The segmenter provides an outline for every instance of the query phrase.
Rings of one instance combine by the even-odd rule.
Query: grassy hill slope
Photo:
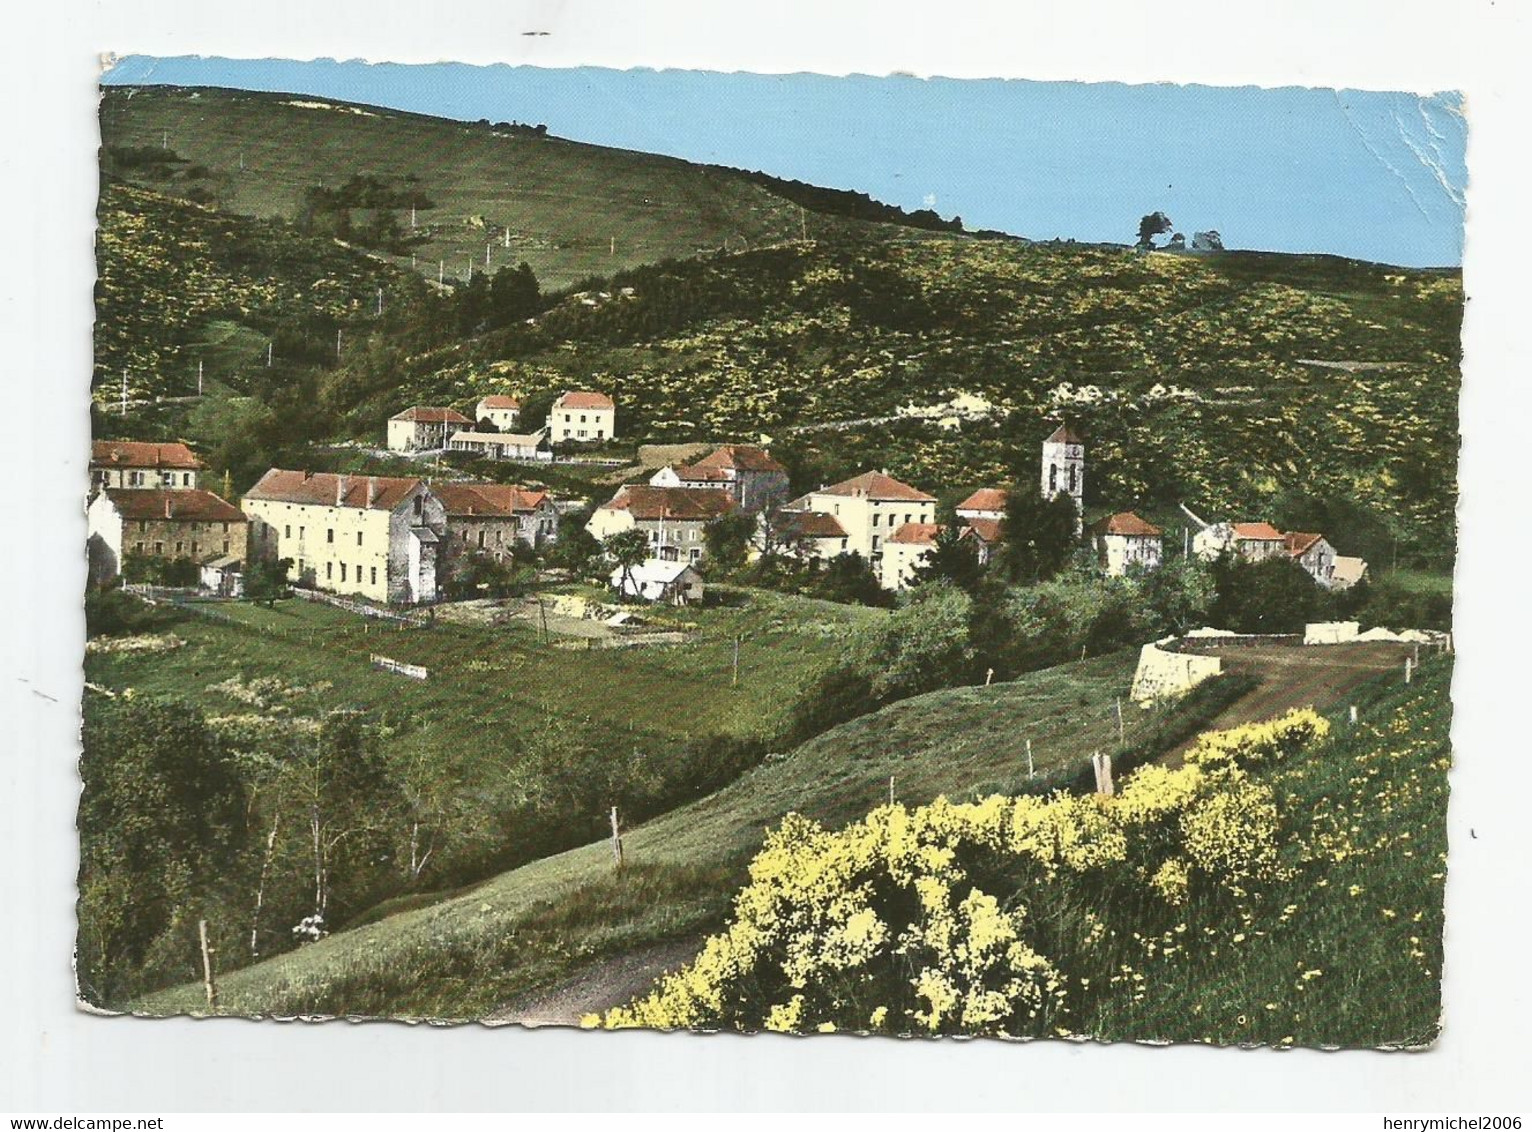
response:
[[[100,118],[104,145],[137,149],[165,147],[207,173],[193,179],[227,212],[290,219],[299,216],[308,187],[338,185],[353,173],[398,180],[427,197],[434,207],[417,209],[414,252],[419,270],[434,278],[441,260],[450,279],[484,268],[486,244],[490,246],[490,270],[527,261],[547,289],[558,289],[584,277],[729,246],[738,249],[797,237],[804,222],[798,206],[731,171],[708,168],[677,159],[595,146],[514,130],[303,96],[226,90],[147,87],[105,89]],[[184,168],[158,178],[146,163],[135,174],[155,188],[187,183]],[[407,267],[411,258],[405,253],[391,258]]]
[[[890,777],[896,798],[911,804],[1027,787],[1026,742],[1030,737],[1039,780],[1052,780],[1085,762],[1093,750],[1116,747],[1115,702],[1131,681],[1135,655],[1121,653],[1027,675],[1011,683],[936,692],[900,702],[829,731],[781,759],[770,760],[728,787],[624,833],[626,868],[614,873],[609,846],[603,841],[522,866],[459,896],[347,931],[294,953],[232,973],[220,982],[221,1008],[232,1013],[380,1014],[464,1018],[484,1016],[502,1003],[657,942],[684,939],[718,927],[765,829],[791,810],[833,826],[855,819],[888,796]],[[1149,713],[1128,709],[1127,744],[1173,745],[1180,730],[1200,724],[1202,705]],[[138,1006],[151,1014],[199,1010],[198,988],[182,988],[155,995]],[[1267,688],[1249,698],[1264,712],[1285,701]]]

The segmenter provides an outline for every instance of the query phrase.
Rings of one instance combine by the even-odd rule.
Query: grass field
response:
[[[532,625],[475,626],[438,622],[430,629],[399,629],[320,604],[290,599],[271,609],[248,603],[219,603],[211,607],[225,621],[196,617],[175,629],[188,644],[170,653],[92,655],[87,662],[88,678],[101,685],[185,698],[213,715],[249,710],[213,687],[235,675],[247,682],[264,676],[307,687],[329,681],[336,685],[312,705],[315,709],[347,707],[409,719],[409,728],[394,740],[405,753],[432,753],[467,788],[488,775],[500,775],[515,757],[517,731],[539,716],[552,716],[599,739],[619,738],[663,745],[707,734],[769,737],[781,723],[799,688],[836,655],[839,641],[856,622],[882,615],[879,611],[755,591],[736,591],[740,605],[689,609],[666,624],[686,623],[692,636],[682,645],[575,652],[541,645]],[[375,653],[428,668],[431,676],[423,683],[374,669],[368,659]],[[741,638],[738,688],[731,686],[734,639]]]
[[[332,187],[352,171],[387,178],[407,178],[436,205],[416,213],[423,239],[414,250],[419,271],[434,279],[441,260],[450,279],[484,268],[488,244],[491,270],[527,261],[546,290],[561,288],[581,278],[726,246],[738,249],[795,237],[800,231],[799,208],[740,177],[673,159],[548,138],[534,138],[482,126],[376,108],[349,108],[338,102],[252,92],[146,87],[133,90],[107,88],[100,113],[104,144],[168,149],[212,172],[205,182],[226,212],[293,219],[300,210],[304,191],[329,174]],[[409,255],[390,259],[409,267]]]

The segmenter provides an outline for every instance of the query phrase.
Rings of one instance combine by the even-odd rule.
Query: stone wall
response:
[[[1148,702],[1164,697],[1183,694],[1207,678],[1220,674],[1223,668],[1220,657],[1173,651],[1175,638],[1171,637],[1142,647],[1130,694],[1136,702]]]

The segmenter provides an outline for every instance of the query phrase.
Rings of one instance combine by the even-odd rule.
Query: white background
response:
[[[374,0],[370,3],[273,0],[235,10],[192,0],[104,3],[64,0],[10,10],[0,46],[0,233],[7,259],[0,281],[0,458],[5,459],[0,674],[0,1112],[38,1112],[779,1107],[1257,1110],[1487,1111],[1527,1107],[1527,892],[1526,590],[1527,318],[1527,17],[1512,1],[1286,0],[1241,16],[1230,1],[1036,4],[779,2],[739,12],[725,4]],[[74,1011],[69,955],[72,943],[83,527],[90,343],[97,57],[101,52],[664,67],[1119,80],[1466,91],[1470,172],[1457,677],[1445,1035],[1433,1051],[1412,1054],[1285,1052],[1082,1045],[637,1034],[595,1035],[571,1031],[97,1018]]]

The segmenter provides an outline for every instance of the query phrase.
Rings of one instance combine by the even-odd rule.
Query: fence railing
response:
[[[403,662],[377,654],[371,654],[369,658],[370,662],[374,667],[418,680],[427,680],[429,673],[426,667]]]
[[[300,587],[290,587],[293,595],[303,600],[330,605],[361,616],[381,620],[385,620],[409,627],[422,628],[428,626],[428,620],[417,614],[397,612],[317,590]]]

